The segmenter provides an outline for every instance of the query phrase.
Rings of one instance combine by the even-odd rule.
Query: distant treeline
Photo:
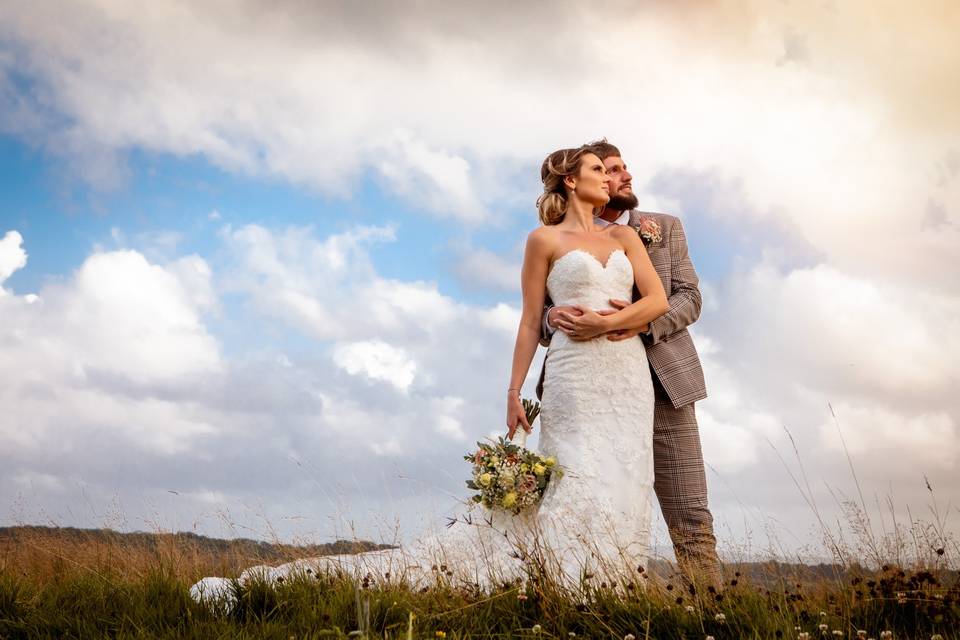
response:
[[[58,541],[69,544],[89,543],[120,546],[130,549],[135,548],[145,551],[160,551],[173,547],[213,555],[231,555],[257,558],[266,563],[290,561],[290,558],[359,553],[365,551],[395,548],[394,546],[365,541],[338,540],[326,543],[305,545],[279,544],[243,538],[227,540],[209,537],[190,532],[166,533],[132,532],[127,533],[106,529],[83,529],[71,527],[28,526],[0,527],[0,545],[28,541],[35,543],[42,540],[48,543]]]

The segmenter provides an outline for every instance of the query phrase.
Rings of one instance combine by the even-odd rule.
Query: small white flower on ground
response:
[[[542,627],[541,629],[541,625],[537,624],[535,624],[531,629],[533,633],[541,633]]]
[[[819,614],[822,617],[826,617],[827,615],[828,614],[824,611],[820,611]]]
[[[689,613],[693,613],[696,611],[695,610],[694,606],[690,605],[687,605],[686,607],[686,611]]]
[[[635,636],[632,634],[629,633],[624,636],[624,640],[635,640]]]
[[[719,622],[724,622],[726,619],[725,614],[721,613],[717,613],[715,616],[715,620]]]
[[[843,631],[838,629],[834,629],[832,632],[833,635],[837,637],[842,637],[843,635]]]
[[[705,640],[714,640],[714,637],[709,635],[705,637]]]
[[[802,632],[798,634],[798,640],[809,640],[810,635],[809,632]]]
[[[827,624],[820,624],[818,627],[821,632],[821,633],[826,634],[829,628]]]

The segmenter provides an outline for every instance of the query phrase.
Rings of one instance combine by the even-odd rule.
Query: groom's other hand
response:
[[[642,333],[647,333],[649,330],[649,324],[644,324],[641,327],[609,332],[606,339],[613,341],[619,341],[635,337]],[[608,315],[620,310],[630,305],[629,301],[615,299],[611,299],[610,304],[615,308],[611,310],[606,310],[598,312],[602,315]]]
[[[562,330],[567,333],[574,329],[573,318],[582,315],[582,312],[573,306],[555,306],[550,309],[547,316],[547,322],[551,328]]]

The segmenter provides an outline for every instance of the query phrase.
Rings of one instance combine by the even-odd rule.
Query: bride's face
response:
[[[607,173],[604,164],[596,154],[586,154],[582,157],[578,175],[575,184],[575,193],[582,200],[597,208],[609,202],[609,183],[611,179]]]

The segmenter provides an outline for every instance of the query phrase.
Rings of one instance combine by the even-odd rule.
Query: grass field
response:
[[[261,583],[235,584],[238,605],[227,613],[196,604],[188,595],[188,587],[205,575],[237,576],[242,569],[256,564],[280,562],[318,553],[318,549],[245,542],[218,541],[187,535],[152,535],[23,527],[0,531],[0,638],[310,638],[333,637],[420,638],[684,638],[692,639],[757,638],[960,638],[960,585],[954,566],[956,548],[934,547],[902,566],[892,564],[871,569],[851,561],[813,567],[769,562],[726,566],[724,592],[695,592],[674,577],[665,563],[651,566],[623,596],[597,585],[582,603],[566,595],[545,576],[536,577],[522,590],[516,585],[503,585],[492,592],[450,587],[439,570],[435,587],[416,592],[397,584],[360,583],[338,576],[310,576],[275,585]],[[344,552],[343,541],[327,548],[327,553]],[[369,543],[358,543],[352,550],[371,549]]]

